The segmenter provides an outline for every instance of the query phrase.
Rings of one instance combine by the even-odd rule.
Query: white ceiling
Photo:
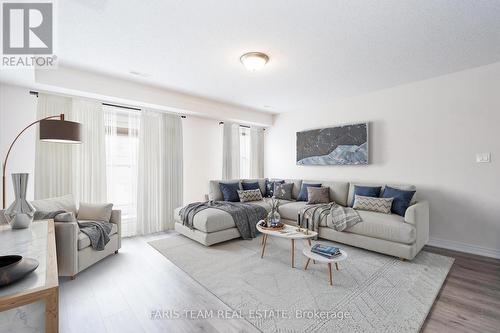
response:
[[[316,109],[328,109],[337,98],[351,96],[478,66],[500,61],[500,1],[454,0],[345,0],[341,1],[327,0],[252,0],[149,1],[131,0],[58,0],[58,54],[61,65],[77,67],[184,92],[275,113]],[[261,51],[270,55],[270,62],[262,72],[248,73],[239,62],[239,55],[249,51]],[[128,74],[131,70],[149,74],[145,78]]]

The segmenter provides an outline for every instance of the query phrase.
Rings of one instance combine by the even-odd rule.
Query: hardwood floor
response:
[[[424,250],[448,256],[454,257],[455,261],[436,301],[422,329],[424,333],[435,332],[476,332],[480,333],[493,332],[500,332],[500,260],[443,249],[425,246]]]
[[[107,258],[78,274],[74,281],[68,278],[60,279],[60,333],[70,333],[91,332],[95,333],[158,332],[258,332],[253,325],[242,319],[219,320],[215,319],[202,320],[168,319],[151,319],[152,313],[158,316],[163,313],[172,315],[171,311],[197,310],[204,309],[217,311],[231,309],[146,243],[157,238],[164,238],[175,234],[164,233],[156,236],[127,238],[122,240],[122,247],[118,254]]]
[[[152,319],[152,314],[170,316],[174,315],[170,311],[197,310],[204,309],[215,310],[232,310],[215,296],[147,244],[151,240],[168,237],[177,234],[172,232],[149,236],[124,239],[119,255],[109,257],[77,275],[75,280],[64,278],[60,279],[60,333],[101,332],[241,332],[260,332],[252,325],[244,319],[198,319],[194,320],[178,319]],[[500,260],[470,255],[436,248],[426,247],[427,251],[454,257],[455,262],[436,302],[422,329],[423,332],[500,332]]]

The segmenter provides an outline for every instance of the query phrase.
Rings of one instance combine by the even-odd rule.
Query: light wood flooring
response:
[[[260,332],[253,325],[242,319],[198,319],[194,320],[176,319],[151,319],[153,311],[176,311],[206,309],[215,310],[231,310],[225,304],[146,243],[155,239],[170,237],[177,234],[173,232],[144,237],[127,238],[122,241],[122,248],[119,254],[107,258],[77,275],[75,280],[60,278],[60,333],[94,332],[92,333],[128,332]],[[428,247],[426,250],[454,257],[456,260],[439,296],[421,331],[425,332],[500,332],[500,260],[497,260]]]

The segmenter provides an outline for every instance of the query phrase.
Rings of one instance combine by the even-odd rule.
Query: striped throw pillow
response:
[[[260,189],[256,189],[252,190],[238,190],[238,195],[240,199],[240,202],[258,201],[263,199]]]
[[[353,207],[354,209],[378,212],[388,214],[390,214],[393,200],[393,198],[384,198],[370,197],[355,195]]]

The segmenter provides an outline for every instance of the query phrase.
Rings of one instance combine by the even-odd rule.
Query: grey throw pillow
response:
[[[260,189],[254,189],[250,190],[238,190],[237,192],[241,203],[242,202],[259,201],[263,199]]]
[[[86,203],[80,202],[77,218],[79,220],[84,220],[99,221],[110,222],[113,204],[109,203],[110,204],[98,204]]]
[[[330,191],[329,187],[308,187],[307,189],[308,195],[308,199],[307,204],[323,204],[330,203]]]
[[[278,199],[287,200],[291,200],[292,198],[292,191],[294,184],[292,183],[284,183],[278,184],[280,183],[275,183],[274,190],[274,197]]]
[[[378,212],[388,214],[390,214],[393,200],[393,198],[384,198],[368,197],[357,195],[355,197],[353,207],[354,209]]]

